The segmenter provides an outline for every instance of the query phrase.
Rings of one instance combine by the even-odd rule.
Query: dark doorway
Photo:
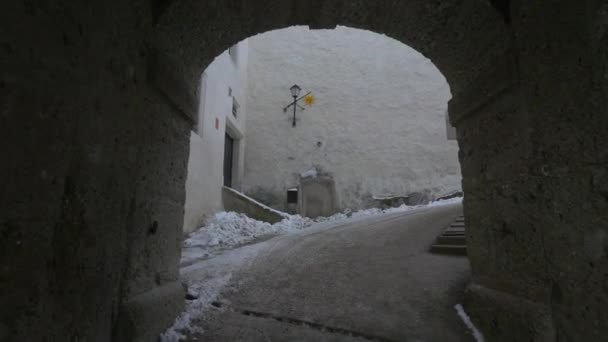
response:
[[[232,187],[233,162],[234,140],[230,135],[226,133],[225,138],[224,162],[223,172],[224,180],[224,185],[228,187]]]

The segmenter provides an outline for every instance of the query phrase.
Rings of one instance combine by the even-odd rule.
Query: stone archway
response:
[[[540,340],[567,339],[598,340],[608,332],[606,273],[608,267],[607,140],[608,56],[608,10],[603,0],[545,6],[520,2],[478,0],[373,2],[331,1],[142,1],[106,1],[83,5],[65,1],[35,4],[24,2],[7,4],[0,16],[3,30],[0,136],[4,136],[2,174],[6,175],[2,201],[1,233],[2,281],[0,339],[15,337],[22,340],[149,340],[173,319],[183,296],[177,273],[189,131],[197,106],[197,86],[201,71],[213,58],[236,41],[261,32],[298,24],[324,29],[340,24],[386,34],[427,55],[448,79],[454,96],[449,108],[451,120],[458,130],[470,254],[474,275],[467,306],[491,340],[535,339]]]
[[[581,299],[585,288],[593,293],[602,293],[598,274],[592,275],[598,262],[606,266],[606,255],[599,252],[605,245],[605,220],[603,228],[572,234],[563,213],[555,222],[555,210],[571,212],[572,204],[555,188],[586,189],[578,200],[595,203],[595,209],[588,211],[592,223],[602,216],[597,210],[605,205],[598,192],[586,185],[562,179],[577,170],[588,175],[596,186],[603,181],[596,168],[583,168],[584,163],[602,163],[596,158],[580,159],[577,167],[560,168],[561,157],[547,155],[548,149],[566,154],[577,149],[571,139],[563,135],[566,130],[606,122],[600,107],[589,106],[590,121],[573,125],[572,115],[582,110],[569,107],[589,95],[585,90],[558,105],[555,96],[571,87],[564,78],[567,74],[574,78],[579,71],[591,80],[590,68],[606,53],[606,48],[592,52],[588,49],[606,39],[605,34],[576,41],[574,33],[562,37],[557,26],[562,21],[582,34],[585,21],[596,13],[604,13],[598,0],[586,8],[574,5],[553,10],[549,19],[540,7],[501,1],[432,2],[406,1],[390,4],[379,2],[353,3],[349,1],[267,2],[262,5],[236,1],[228,4],[192,2],[181,2],[170,7],[157,25],[159,55],[184,62],[181,80],[193,91],[201,70],[220,52],[232,43],[261,32],[298,24],[308,25],[312,28],[332,28],[340,24],[386,34],[416,49],[432,60],[448,80],[453,94],[449,107],[451,122],[457,127],[465,194],[465,212],[469,220],[468,241],[474,276],[467,300],[471,311],[491,339],[508,339],[516,330],[517,338],[550,339],[557,335],[570,338],[585,331],[590,338],[603,329],[584,329],[585,323],[565,324],[565,318],[577,311],[583,316],[594,316],[600,321],[606,321],[599,306],[587,304],[582,312],[571,305]],[[584,242],[596,251],[590,262],[589,256],[566,262],[559,254],[563,247],[575,255],[585,248],[580,244],[582,234]],[[579,146],[590,149],[591,140],[604,147],[607,141],[595,132]],[[593,21],[596,29],[605,33],[605,13]],[[581,276],[597,280],[586,286],[580,283]],[[569,271],[574,264],[584,267],[581,272]],[[582,64],[575,68],[569,67],[577,58]],[[550,210],[540,198],[555,204]],[[545,68],[537,69],[535,65],[546,63]],[[541,21],[536,25],[530,14]],[[556,173],[546,171],[550,164]],[[584,222],[578,215],[572,221]],[[561,178],[557,183],[546,178]]]
[[[197,87],[201,73],[216,56],[236,42],[257,34],[294,25],[307,25],[313,28],[333,28],[338,24],[387,35],[415,49],[433,61],[449,83],[453,96],[449,106],[451,121],[458,128],[462,151],[468,151],[469,144],[478,145],[477,139],[491,139],[491,136],[482,136],[466,126],[494,106],[497,99],[506,102],[509,110],[520,108],[522,98],[510,95],[518,90],[518,77],[516,57],[512,48],[512,32],[504,18],[489,1],[450,2],[406,1],[390,3],[382,2],[322,1],[272,1],[254,4],[242,1],[218,2],[185,1],[172,3],[159,18],[153,43],[155,60],[162,61],[154,71],[155,86],[193,121],[197,116]],[[475,190],[465,180],[464,184],[468,203],[476,199],[476,192],[469,196],[469,191]],[[468,170],[479,161],[471,160],[470,155],[461,155],[461,161],[469,162],[462,170]],[[475,263],[476,246],[469,246]],[[486,256],[477,258],[478,263],[485,264]],[[501,100],[506,96],[512,96],[506,100]]]

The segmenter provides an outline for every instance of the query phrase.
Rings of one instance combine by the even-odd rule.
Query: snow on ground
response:
[[[175,320],[173,326],[166,330],[160,337],[160,342],[176,342],[184,339],[188,333],[202,333],[202,330],[192,323],[202,318],[204,313],[209,309],[212,303],[217,297],[222,289],[227,285],[231,277],[231,273],[226,275],[213,277],[204,281],[188,283],[188,294],[194,294],[197,298],[186,303],[186,308]]]
[[[258,252],[266,248],[265,242],[242,247],[224,252],[222,255],[209,259],[181,268],[180,273],[180,277],[182,281],[188,288],[188,294],[193,295],[196,299],[187,301],[185,309],[175,320],[173,326],[166,330],[160,337],[160,342],[177,342],[183,340],[187,334],[198,333],[202,332],[197,326],[196,322],[205,318],[205,314],[212,308],[212,304],[223,290],[229,286],[229,282],[235,272],[242,267],[247,267],[246,263],[254,260]]]
[[[215,255],[227,249],[252,242],[265,236],[276,235],[282,233],[297,231],[308,227],[316,222],[312,220],[298,215],[288,215],[280,222],[273,224],[252,219],[243,214],[232,212],[219,212],[212,217],[205,226],[190,234],[183,244],[181,265],[186,265],[200,259]]]
[[[245,215],[232,212],[220,212],[213,216],[205,226],[190,234],[183,244],[181,278],[188,288],[188,293],[193,294],[196,299],[187,301],[185,310],[177,317],[173,325],[161,335],[160,342],[176,342],[183,339],[187,333],[197,333],[195,322],[204,319],[206,312],[212,307],[212,303],[227,286],[233,274],[253,260],[258,253],[269,245],[271,241],[251,244],[238,248],[234,247],[252,242],[264,236],[288,233],[295,234],[299,232],[329,229],[336,226],[384,214],[391,214],[429,207],[461,203],[462,197],[433,202],[427,205],[409,206],[403,205],[396,208],[383,209],[375,208],[352,212],[339,213],[332,216],[314,219],[285,214],[285,219],[273,225],[252,219]]]
[[[462,202],[462,198],[455,198],[451,199],[436,201],[426,205],[410,206],[404,205],[394,208],[383,209],[375,208],[362,210],[355,212],[346,211],[329,217],[322,217],[314,219],[283,213],[284,218],[281,222],[270,224],[252,219],[243,214],[232,212],[220,212],[211,217],[207,224],[189,235],[183,244],[183,250],[181,264],[187,265],[201,259],[215,255],[227,249],[252,242],[263,237],[268,236],[298,231],[312,226],[319,223],[340,223],[354,219],[408,211],[414,209]]]
[[[458,304],[454,306],[454,307],[457,312],[458,315],[469,329],[473,335],[476,341],[477,342],[485,342],[484,336],[483,335],[476,327],[473,323],[461,304]]]

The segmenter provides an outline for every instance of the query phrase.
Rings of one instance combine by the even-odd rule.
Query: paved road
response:
[[[454,305],[461,302],[464,288],[470,276],[470,269],[467,257],[435,255],[427,251],[437,234],[463,212],[461,205],[457,204],[383,216],[357,221],[327,230],[279,237],[265,242],[266,246],[245,269],[232,276],[229,288],[220,295],[213,309],[208,312],[204,321],[198,323],[205,331],[202,335],[190,336],[192,341],[357,341],[473,341],[453,309]]]

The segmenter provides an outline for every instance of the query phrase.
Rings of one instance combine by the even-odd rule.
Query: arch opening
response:
[[[310,30],[305,27],[292,27],[255,36],[236,44],[216,58],[203,74],[197,125],[191,136],[190,161],[186,200],[185,233],[201,226],[205,218],[222,208],[222,184],[241,191],[274,209],[307,216],[301,202],[295,198],[289,206],[286,197],[289,189],[298,188],[306,171],[322,174],[332,185],[330,205],[324,215],[329,216],[345,210],[354,211],[382,205],[391,201],[413,205],[461,191],[456,142],[449,142],[445,132],[450,126],[445,120],[450,93],[448,83],[430,61],[408,47],[390,38],[367,31],[343,27],[332,30]],[[289,89],[296,82],[304,88],[294,114]],[[222,146],[234,140],[237,144],[227,154]],[[232,168],[222,175],[222,158]],[[306,93],[314,103],[305,104]],[[369,50],[377,51],[374,55],[367,54]]]
[[[185,321],[195,326],[219,298],[198,297],[197,291],[220,292],[217,281],[243,261],[238,258],[226,263],[220,273],[199,271],[207,264],[223,263],[225,250],[264,240],[279,233],[313,230],[322,222],[333,222],[333,226],[355,222],[351,218],[376,218],[418,209],[437,199],[462,193],[457,142],[448,140],[446,119],[447,107],[451,94],[446,80],[432,62],[414,50],[391,38],[368,31],[339,26],[331,30],[311,30],[307,27],[295,26],[257,35],[235,44],[214,59],[202,74],[198,120],[190,138],[190,156],[186,189],[184,232],[189,234],[182,251],[183,280],[189,284],[193,299],[172,329],[163,334],[168,341],[183,332]],[[453,283],[464,284],[462,276],[468,274],[468,262],[462,258],[426,266],[441,271],[446,289]],[[290,88],[295,82],[302,89],[293,118]],[[444,316],[457,320],[450,305],[436,304],[447,312]],[[445,334],[460,334],[450,329],[442,335],[427,338],[448,338]],[[305,94],[313,95],[313,99],[307,106]],[[197,328],[186,325],[188,333],[193,333]],[[233,103],[240,103],[235,115]],[[244,293],[260,285],[252,284]],[[226,173],[227,159],[231,170]],[[345,286],[338,282],[331,286]]]

